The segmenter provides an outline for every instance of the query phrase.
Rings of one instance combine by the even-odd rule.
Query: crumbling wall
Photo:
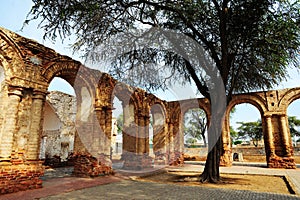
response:
[[[47,103],[45,106],[43,133],[41,143],[41,158],[45,160],[45,164],[54,166],[61,165],[62,162],[66,162],[69,155],[73,152],[74,146],[74,138],[76,130],[75,128],[76,110],[76,97],[61,92],[55,91],[51,91],[47,96]],[[51,108],[53,112],[51,114]]]

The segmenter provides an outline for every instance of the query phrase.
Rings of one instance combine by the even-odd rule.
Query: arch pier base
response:
[[[123,167],[123,169],[128,170],[141,170],[146,169],[153,168],[152,161],[153,161],[152,157],[151,157],[147,154],[138,154],[130,152],[126,152],[122,154],[122,156],[121,160],[125,161],[124,162]]]
[[[42,186],[42,181],[40,178],[44,173],[44,166],[43,166],[41,161],[30,161],[24,162],[21,160],[17,158],[12,158],[11,161],[6,161],[0,162],[0,193],[3,194],[21,191],[30,189],[34,189],[41,188]]]
[[[96,177],[102,175],[114,174],[113,173],[111,162],[105,155],[101,155],[97,158],[87,153],[77,153],[77,154],[73,156],[74,162],[74,170],[73,174],[78,177]]]
[[[294,169],[296,168],[296,164],[293,157],[293,150],[291,147],[291,141],[288,129],[287,128],[288,124],[288,120],[286,115],[281,113],[269,113],[263,117],[263,127],[266,131],[268,133],[264,135],[265,145],[266,156],[267,164],[268,168],[279,168]]]
[[[279,168],[292,169],[296,169],[296,166],[295,161],[293,157],[284,157],[275,156],[267,158],[267,164],[268,168]]]

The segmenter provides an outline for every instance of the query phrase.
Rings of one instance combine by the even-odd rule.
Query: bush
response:
[[[233,144],[236,145],[241,144],[243,142],[240,140],[236,140],[238,141],[234,141]]]

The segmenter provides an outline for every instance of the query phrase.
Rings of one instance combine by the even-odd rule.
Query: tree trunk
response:
[[[205,138],[205,133],[200,135],[202,135],[202,138],[204,142],[204,147],[207,147],[206,136]]]
[[[208,152],[207,159],[205,165],[204,171],[203,172],[200,176],[200,182],[205,182],[216,183],[220,181],[220,175],[219,171],[220,161],[222,142],[221,137],[222,129],[223,115],[221,111],[219,114],[212,119],[212,124],[209,126],[208,131]]]
[[[219,181],[220,181],[219,164],[220,166],[220,151],[221,141],[220,136],[217,142],[209,152],[208,151],[207,159],[206,161],[204,170],[200,177],[200,182],[206,182],[215,183]]]

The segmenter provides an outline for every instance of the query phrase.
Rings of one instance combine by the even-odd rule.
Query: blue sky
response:
[[[38,22],[32,22],[23,29],[23,31],[20,31],[27,14],[29,11],[33,3],[29,0],[1,0],[1,4],[0,11],[1,15],[0,20],[0,26],[15,32],[23,36],[28,38],[33,39],[42,44],[53,49],[59,53],[70,56],[75,59],[83,62],[77,54],[74,55],[68,45],[71,44],[72,40],[66,39],[62,45],[61,39],[55,42],[47,40],[43,40],[43,31],[37,28]],[[238,121],[252,121],[256,120],[260,118],[258,110],[254,106],[242,104],[238,106],[237,112],[234,115],[232,119],[232,124],[234,124]],[[184,97],[186,98],[195,97],[195,90],[191,87],[185,88],[180,86],[176,86],[175,88],[170,90],[165,93],[157,93],[158,96],[164,99],[169,100],[173,100]],[[284,82],[274,89],[280,89],[287,88],[296,87],[300,86],[299,82],[300,74],[295,70],[290,70],[289,73],[290,77],[288,81]],[[59,88],[60,91],[64,91],[69,93],[73,90],[68,85],[57,80],[51,83],[49,90],[56,90]],[[298,116],[300,119],[300,100],[297,100],[289,107],[288,114]]]

